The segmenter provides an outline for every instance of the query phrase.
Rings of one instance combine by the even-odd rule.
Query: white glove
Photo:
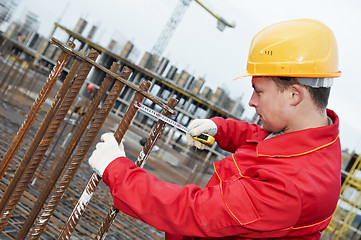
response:
[[[208,119],[195,119],[189,124],[188,128],[190,129],[190,133],[186,135],[187,137],[188,144],[191,146],[195,146],[199,149],[206,149],[206,145],[201,143],[193,138],[193,136],[197,136],[201,134],[202,133],[206,133],[212,136],[215,136],[217,132],[217,127],[215,123],[212,120]]]
[[[97,143],[96,148],[89,159],[89,164],[98,175],[102,176],[107,166],[115,159],[122,156],[125,157],[124,147],[122,143],[118,144],[114,136],[114,133],[109,132],[104,134],[100,137],[101,142]]]

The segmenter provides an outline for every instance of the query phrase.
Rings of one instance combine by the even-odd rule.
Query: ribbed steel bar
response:
[[[15,136],[3,158],[0,163],[0,180],[1,180],[7,169],[10,163],[15,155],[28,132],[31,126],[35,120],[43,104],[47,98],[51,91],[64,67],[70,56],[71,55],[65,52],[62,52],[58,59],[57,63],[52,70],[48,78],[38,96],[34,102],[32,106],[23,123]],[[74,43],[71,42],[68,44],[70,49],[75,47]]]
[[[3,88],[3,90],[0,94],[0,98],[4,97],[5,99],[5,95],[8,91],[11,85],[12,85],[13,88],[17,82],[18,77],[20,73],[21,68],[24,61],[23,59],[19,59],[18,61],[19,61],[12,74],[9,78],[9,79]]]
[[[18,89],[23,86],[24,83],[29,70],[31,69],[33,65],[34,60],[33,58],[28,62],[28,66],[25,67],[25,69],[21,75],[17,80],[16,84],[13,84],[13,87],[11,95],[9,101],[11,102],[13,98],[14,95],[16,95]]]
[[[101,178],[97,173],[93,173],[90,178],[82,194],[72,212],[68,218],[61,232],[58,237],[58,239],[69,239],[81,217],[98,185],[99,185]],[[118,143],[120,143],[129,127],[136,114],[138,108],[134,107],[134,102],[142,102],[145,97],[140,94],[136,92],[131,103],[123,117],[114,134],[114,136],[117,140]],[[146,81],[143,81],[139,88],[147,92],[150,86],[150,83]]]
[[[82,135],[87,127],[93,116],[103,96],[108,88],[110,84],[113,79],[109,76],[107,76],[102,83],[96,95],[86,113],[72,135],[72,137],[67,146],[60,159],[57,163],[49,178],[46,176],[47,181],[38,198],[36,202],[32,208],[30,213],[22,227],[18,233],[17,239],[24,239],[29,231],[39,213],[43,207],[44,204],[54,187],[59,177],[63,171],[71,156]],[[114,63],[110,70],[115,72],[119,69],[119,65]]]
[[[0,202],[0,209],[2,209],[0,217],[0,231],[5,226],[10,216],[31,180],[38,166],[62,122],[78,92],[79,92],[80,88],[92,66],[90,64],[84,63],[85,66],[80,69],[80,71],[73,84],[71,85],[73,79],[78,72],[80,62],[76,61],[59,90],[52,104],[35,135],[12,179],[4,194],[4,195]],[[92,53],[94,58],[94,59],[98,56],[96,51]],[[68,89],[71,84],[70,90]]]
[[[67,52],[70,54],[74,55],[79,58],[89,62],[90,63],[94,66],[113,77],[135,91],[138,92],[153,102],[157,104],[162,108],[168,110],[171,114],[175,114],[176,112],[175,110],[168,107],[161,99],[154,96],[150,93],[143,91],[136,85],[130,82],[126,82],[126,81],[110,71],[106,68],[95,62],[87,58],[83,55],[72,49],[68,47],[58,40],[52,37],[51,42],[52,43],[56,45],[62,50]]]
[[[58,92],[57,96],[56,96],[52,105],[47,113],[34,138],[26,152],[12,179],[10,183],[6,189],[2,198],[0,201],[0,230],[2,229],[8,218],[11,212],[5,211],[5,205],[9,204],[9,200],[15,189],[18,183],[29,163],[44,134],[60,104],[73,78],[77,72],[77,66],[75,66],[65,80]],[[12,204],[17,204],[17,202],[13,202]]]
[[[14,69],[16,62],[14,59],[13,61],[9,68],[8,68],[6,73],[2,80],[2,82],[0,84],[0,89],[2,92],[1,94],[5,92],[6,89],[5,86],[3,91],[2,89],[4,85],[6,83],[9,77],[9,75],[16,69]]]
[[[0,51],[1,56],[4,56],[5,60],[2,64],[4,65],[0,68],[0,72],[5,72],[6,66],[7,68],[8,63],[10,60],[10,54],[5,52],[2,52]],[[1,78],[0,84],[2,85],[3,78],[2,80]],[[1,90],[1,86],[0,88]]]
[[[25,95],[29,96],[30,94],[34,89],[36,84],[36,80],[34,79],[37,79],[40,74],[40,67],[38,64],[34,66],[34,70],[32,75],[31,75],[30,79],[32,79],[32,81],[29,85],[26,92],[25,91]]]
[[[45,169],[48,162],[51,159],[53,152],[58,145],[60,140],[61,139],[68,124],[68,121],[66,121],[62,126],[61,130],[57,132],[57,139],[54,141],[53,141],[51,149],[47,151],[47,156],[43,162],[38,169],[38,170],[35,174],[35,176],[32,182],[32,185],[34,185],[37,181],[40,176],[44,176],[43,181],[46,185],[46,181],[47,175],[42,175],[43,170]],[[53,162],[53,165],[57,160],[57,158],[55,158]],[[73,112],[72,111],[68,119],[70,119]],[[59,150],[58,153],[62,152],[63,151]],[[51,166],[49,170],[53,170]],[[37,189],[39,190],[42,188],[40,187]]]
[[[114,85],[109,93],[102,106],[94,117],[89,129],[84,133],[84,135],[71,159],[67,169],[66,169],[56,185],[52,195],[49,200],[36,222],[34,228],[30,231],[29,239],[38,239],[45,228],[60,201],[60,200],[75,174],[85,156],[98,133],[101,127],[109,113],[124,86],[123,82],[115,81]],[[121,73],[122,77],[128,79],[131,73],[131,71],[128,67],[124,67]]]
[[[159,138],[164,130],[165,122],[159,119],[153,128],[151,133],[137,159],[135,163],[136,166],[143,168],[156,142]],[[106,217],[103,222],[102,225],[94,239],[100,240],[105,238],[106,234],[109,230],[117,215],[119,211],[119,210],[112,206]],[[171,98],[170,98],[167,105],[171,108],[174,109],[178,101],[177,99]],[[168,116],[172,114],[166,110],[163,110],[162,114],[166,116]]]

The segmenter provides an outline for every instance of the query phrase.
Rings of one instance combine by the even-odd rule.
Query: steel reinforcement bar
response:
[[[2,230],[30,182],[40,162],[44,156],[51,142],[55,136],[61,124],[68,112],[74,100],[78,94],[92,66],[88,63],[84,63],[78,72],[78,61],[76,61],[72,72],[68,76],[65,82],[61,87],[51,107],[47,113],[34,138],[26,152],[24,157],[5,193],[3,198],[0,203],[2,211],[0,218],[0,230]],[[99,54],[94,50],[89,52],[89,57],[95,60]],[[71,85],[71,82],[76,73],[78,73],[75,79]]]
[[[69,239],[81,217],[98,185],[100,184],[101,178],[99,175],[94,172],[91,176],[82,194],[72,212],[68,218],[58,238],[59,239]],[[134,107],[134,102],[143,102],[144,96],[139,93],[136,93],[133,98],[131,103],[123,117],[114,134],[114,136],[119,144],[120,143],[129,127],[136,114],[138,108]],[[150,83],[146,81],[143,81],[139,88],[147,92],[150,86]]]
[[[88,130],[84,134],[75,152],[72,157],[68,166],[61,178],[56,185],[52,195],[49,200],[36,222],[29,235],[29,239],[38,239],[45,228],[60,201],[61,198],[68,187],[71,181],[85,156],[97,135],[101,127],[109,113],[121,91],[125,85],[120,81],[115,81],[115,82],[112,88],[99,111],[94,116],[94,118]],[[125,78],[128,79],[131,73],[131,71],[128,67],[124,67],[121,73],[121,79]]]
[[[143,168],[155,144],[161,135],[164,129],[164,127],[166,123],[159,119],[153,128],[151,133],[139,155],[135,163],[136,166]],[[113,205],[104,220],[101,226],[94,239],[100,240],[105,238],[106,234],[109,230],[117,215],[119,211]],[[170,98],[167,105],[172,109],[174,109],[178,101],[177,99],[171,98]],[[172,114],[166,110],[163,110],[162,114],[166,116],[168,116]]]
[[[32,208],[30,213],[22,227],[18,233],[18,239],[22,239],[26,236],[48,197],[69,160],[74,150],[92,118],[97,109],[98,106],[106,91],[113,80],[110,76],[106,76],[97,92],[86,113],[80,122],[65,149],[61,157],[56,166],[52,172],[47,183],[42,190],[40,195]],[[117,72],[119,68],[119,64],[112,64],[114,65],[109,69],[114,72]]]
[[[59,57],[48,78],[38,96],[34,102],[29,112],[10,145],[8,149],[0,163],[0,180],[1,180],[7,169],[10,163],[14,157],[25,137],[29,131],[39,112],[43,104],[48,97],[59,76],[68,60],[71,54],[63,50]],[[75,46],[75,44],[69,41],[68,46],[64,45],[68,49],[73,49]]]

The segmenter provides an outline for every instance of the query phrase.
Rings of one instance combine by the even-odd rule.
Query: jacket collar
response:
[[[333,121],[332,125],[316,128],[312,128],[304,130],[289,133],[278,136],[259,142],[257,146],[257,156],[280,157],[289,157],[303,155],[312,152],[330,145],[339,140],[339,132],[338,128],[339,124],[339,119],[335,112],[331,110],[327,109],[327,114],[329,118]]]

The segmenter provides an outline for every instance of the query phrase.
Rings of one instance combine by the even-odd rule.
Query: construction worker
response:
[[[215,173],[204,189],[190,183],[184,187],[160,181],[155,177],[135,165],[125,157],[123,146],[119,146],[111,133],[106,133],[89,160],[90,165],[101,175],[104,182],[109,186],[116,208],[165,232],[166,239],[318,239],[330,221],[338,200],[340,190],[341,154],[338,125],[339,121],[338,117],[333,111],[326,108],[333,78],[339,77],[337,48],[334,36],[330,29],[321,22],[308,19],[303,19],[276,23],[262,30],[253,38],[248,57],[247,72],[243,75],[252,76],[253,93],[248,105],[255,108],[263,127],[245,122],[217,117],[210,119],[196,119],[190,125],[189,144],[202,149],[206,147],[191,137],[205,132],[214,136],[219,146],[232,154],[214,164]]]

